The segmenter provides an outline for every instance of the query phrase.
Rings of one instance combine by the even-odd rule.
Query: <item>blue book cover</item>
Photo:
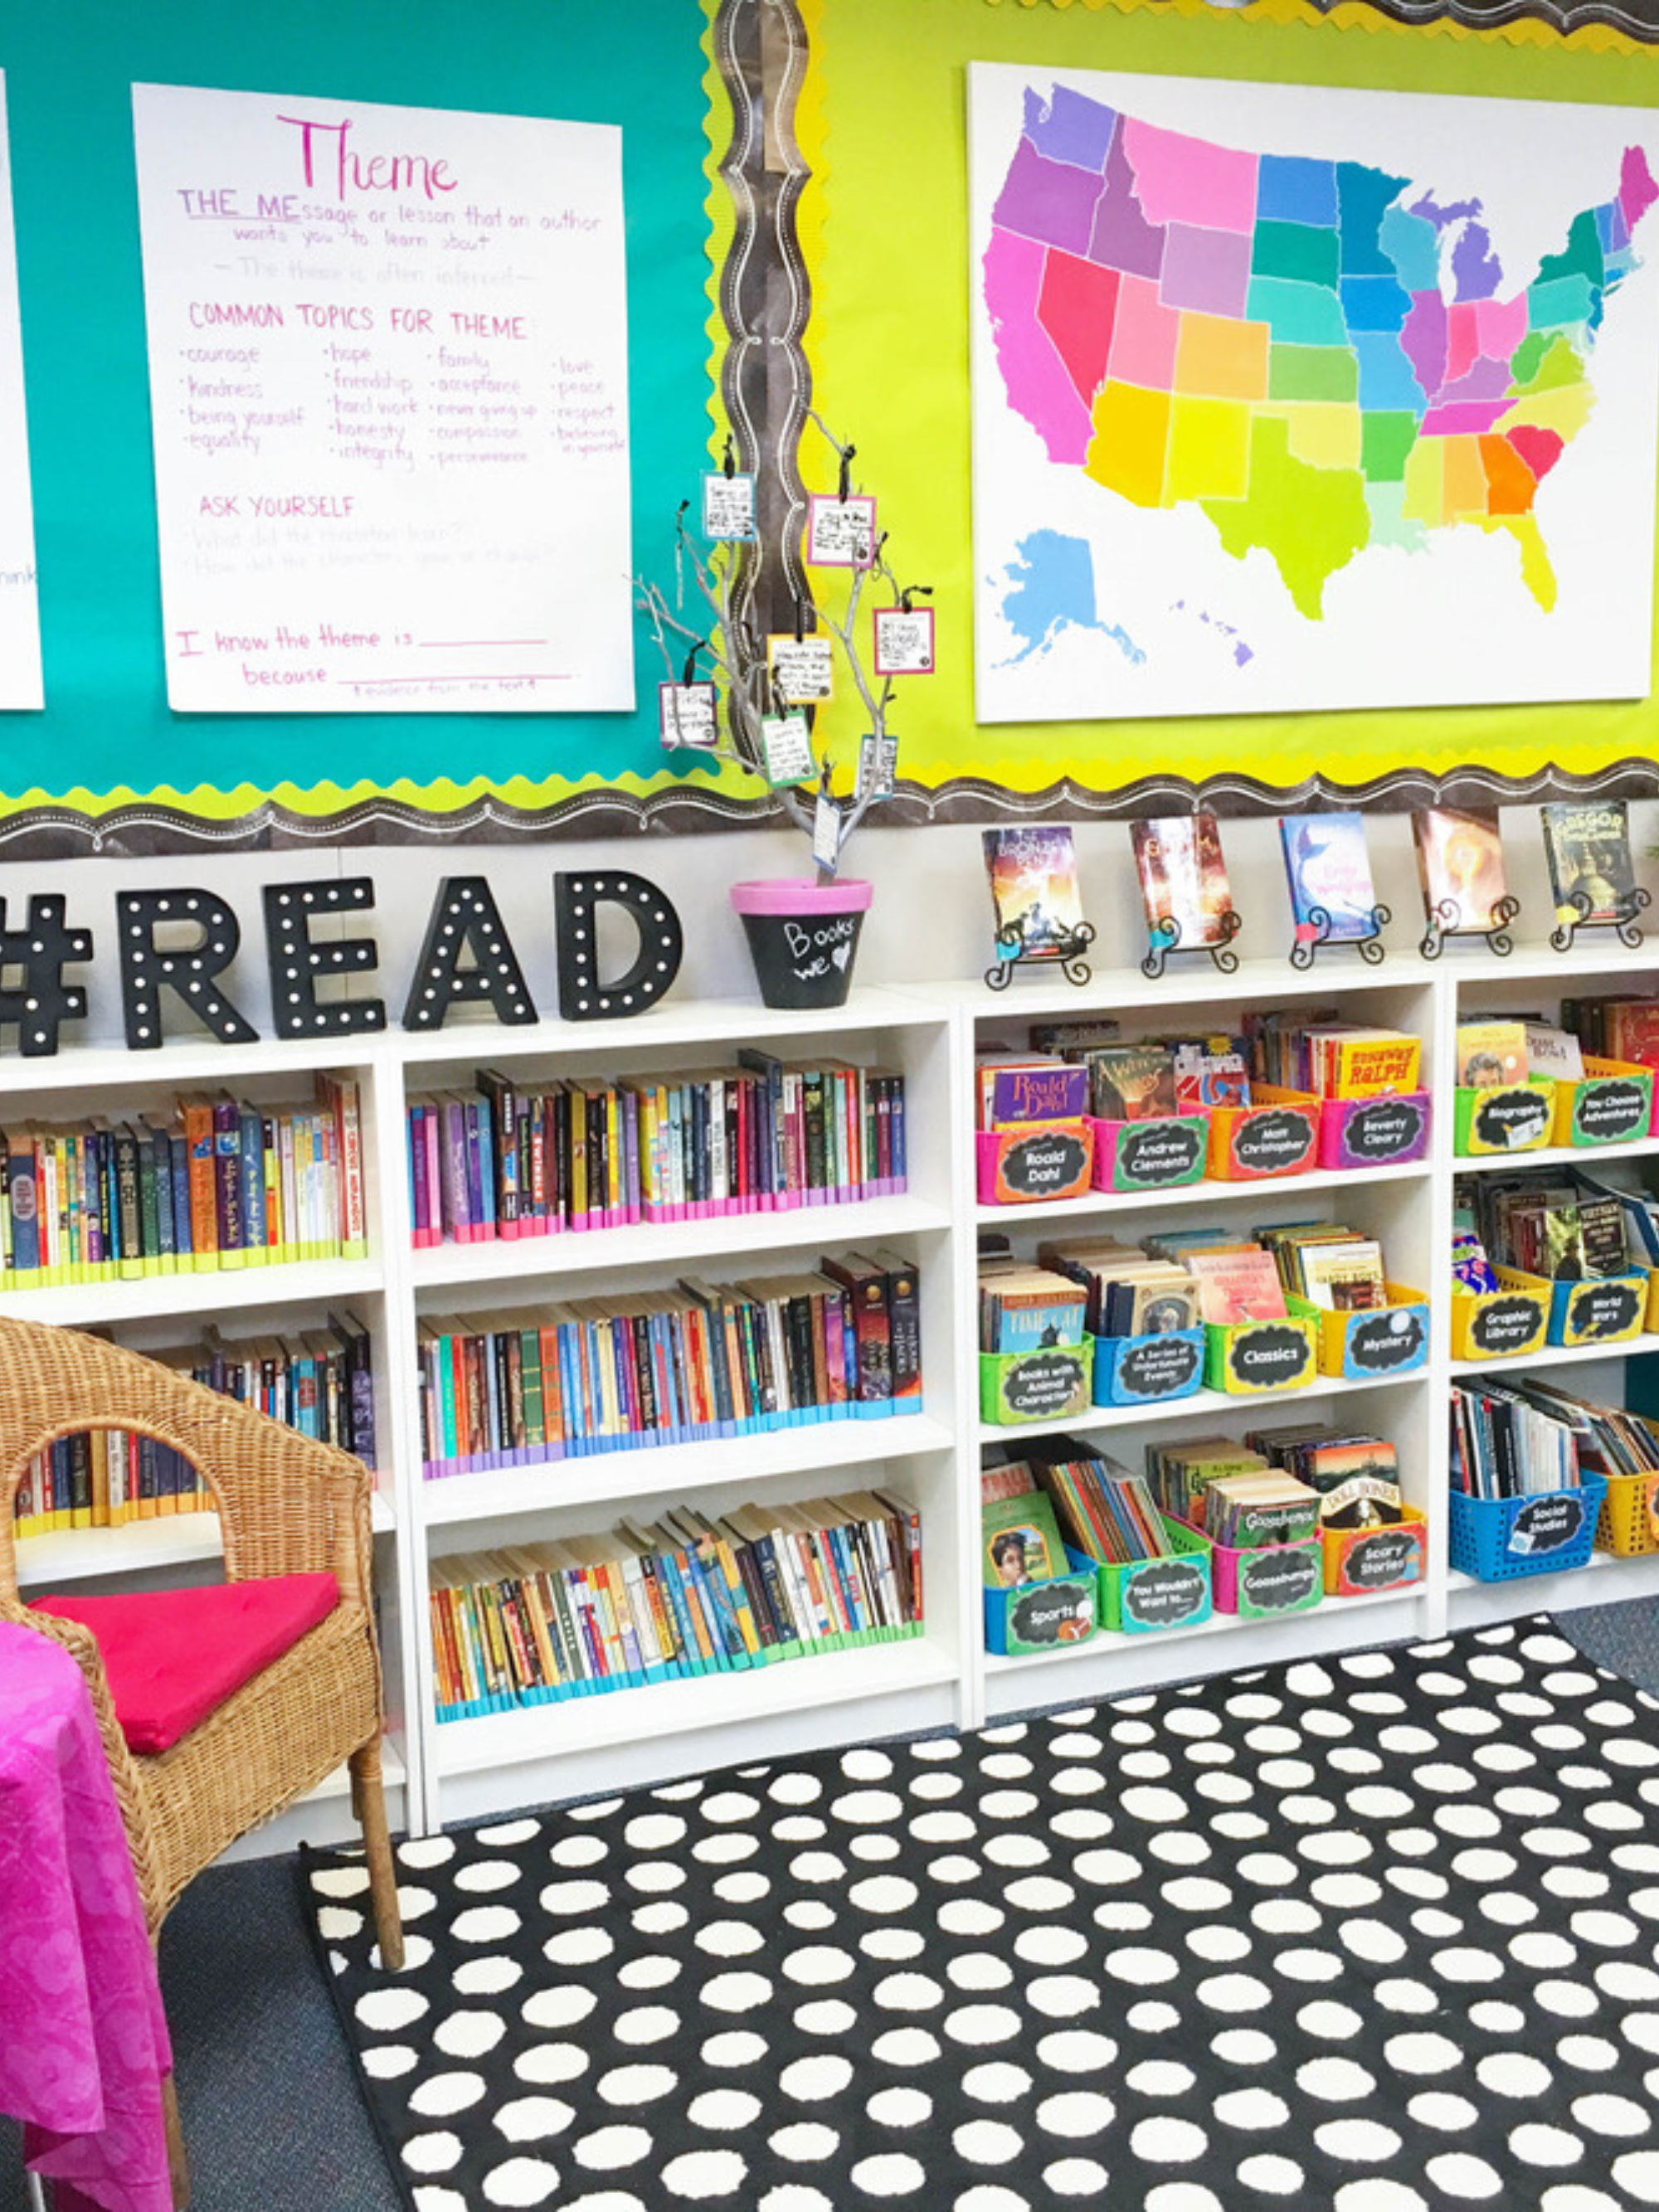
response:
[[[1279,825],[1297,941],[1353,941],[1376,933],[1376,899],[1361,814],[1354,811],[1282,817]]]
[[[264,1251],[267,1245],[264,1131],[260,1115],[252,1108],[243,1108],[239,1116],[237,1147],[240,1169],[238,1188],[240,1195],[240,1246],[246,1251]]]
[[[179,1255],[186,1257],[194,1252],[189,1188],[189,1146],[182,1134],[168,1138],[169,1170],[172,1191],[175,1249]]]

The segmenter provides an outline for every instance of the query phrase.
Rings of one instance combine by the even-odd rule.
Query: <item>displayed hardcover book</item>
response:
[[[1497,810],[1439,807],[1413,811],[1412,821],[1425,914],[1447,934],[1486,932],[1498,926],[1494,909],[1507,893]]]
[[[1357,811],[1281,817],[1279,826],[1297,941],[1352,942],[1377,933],[1376,902],[1367,850],[1363,817]]]
[[[1053,1507],[1048,1496],[1036,1491],[991,1500],[981,1506],[981,1546],[983,1579],[986,1588],[1013,1588],[1065,1573],[1068,1563]]]
[[[1167,1048],[1154,1044],[1123,1044],[1090,1049],[1085,1066],[1091,1088],[1091,1110],[1098,1119],[1133,1122],[1171,1115],[1178,1110],[1173,1054]]]
[[[1386,1304],[1382,1248],[1375,1239],[1352,1238],[1301,1246],[1298,1256],[1303,1292],[1313,1304],[1330,1310],[1374,1310]]]
[[[1611,923],[1630,915],[1630,896],[1636,888],[1626,800],[1568,800],[1544,805],[1540,809],[1545,848],[1558,921],[1582,925]]]
[[[1563,1026],[1577,1035],[1584,1048],[1595,1054],[1652,1067],[1659,1067],[1659,1000],[1605,995],[1579,999],[1564,998],[1561,1009]]]
[[[1397,1455],[1392,1443],[1368,1433],[1347,1434],[1322,1425],[1299,1425],[1287,1431],[1270,1428],[1249,1431],[1248,1440],[1275,1465],[1284,1468],[1320,1497],[1319,1518],[1323,1526],[1341,1529],[1395,1525],[1402,1516],[1403,1500],[1399,1483]]]
[[[1081,927],[1083,918],[1073,832],[1068,826],[1024,825],[984,830],[982,839],[998,938],[1011,932],[1018,940],[1019,958],[1057,959]]]
[[[1286,1316],[1285,1292],[1272,1255],[1255,1244],[1222,1251],[1194,1250],[1186,1255],[1187,1268],[1198,1281],[1200,1311],[1206,1322],[1228,1325]]]
[[[1216,817],[1200,810],[1189,816],[1140,819],[1131,824],[1132,842],[1149,933],[1154,940],[1170,939],[1171,927],[1178,933],[1172,941],[1182,949],[1216,945],[1226,942],[1225,915],[1233,908]]]
[[[1522,1020],[1486,1019],[1459,1024],[1456,1035],[1456,1080],[1460,1085],[1488,1089],[1525,1082],[1530,1072],[1527,1024]]]
[[[1075,1120],[1090,1111],[1090,1075],[1087,1067],[1054,1055],[1018,1054],[988,1052],[976,1055],[977,1127],[989,1130]]]
[[[980,1292],[980,1351],[988,1353],[1005,1354],[1034,1351],[1050,1346],[1077,1345],[1082,1341],[1088,1300],[1085,1289],[1063,1274],[1045,1268],[1017,1267],[981,1273]]]
[[[1218,1107],[1248,1107],[1251,1103],[1250,1075],[1243,1054],[1233,1049],[1216,1050],[1206,1046],[1185,1042],[1175,1048],[1173,1058],[1177,1108],[1183,1112]]]

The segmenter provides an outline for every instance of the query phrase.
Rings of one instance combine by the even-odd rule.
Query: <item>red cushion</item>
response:
[[[91,1628],[99,1646],[118,1722],[131,1749],[142,1756],[163,1752],[204,1721],[215,1709],[330,1614],[338,1601],[337,1583],[331,1572],[240,1580],[219,1586],[114,1595],[50,1595],[32,1601],[33,1608]]]

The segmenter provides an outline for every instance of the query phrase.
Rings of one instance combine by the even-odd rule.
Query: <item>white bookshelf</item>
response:
[[[374,1334],[380,1447],[376,1547],[396,1813],[418,1831],[455,1818],[877,1734],[993,1717],[1529,1612],[1659,1591],[1659,1559],[1601,1562],[1592,1571],[1482,1586],[1449,1573],[1446,1554],[1446,1394],[1454,1375],[1483,1370],[1449,1356],[1449,1234],[1455,1177],[1515,1165],[1598,1164],[1632,1177],[1659,1164],[1659,1142],[1480,1163],[1454,1160],[1449,1079],[1459,1013],[1550,1004],[1565,989],[1659,987],[1659,945],[1636,954],[1588,939],[1565,957],[1523,945],[1509,963],[1466,944],[1425,963],[1398,930],[1381,969],[1335,954],[1299,975],[1283,959],[1248,958],[1231,977],[1190,957],[1151,982],[1134,966],[1103,968],[1083,990],[1017,977],[1006,994],[975,981],[860,989],[833,1012],[778,1014],[738,995],[670,1000],[629,1021],[508,1027],[456,1017],[442,1032],[231,1048],[184,1040],[149,1055],[68,1047],[52,1061],[0,1063],[0,1119],[138,1113],[210,1082],[267,1097],[305,1095],[318,1069],[350,1070],[362,1085],[369,1243],[363,1261],[249,1268],[0,1295],[0,1309],[43,1320],[106,1327],[142,1350],[212,1322],[271,1330],[319,1325],[326,1310],[349,1305]],[[1218,1614],[1195,1630],[1111,1636],[1042,1657],[1000,1659],[985,1654],[978,1571],[978,1475],[986,1453],[1018,1454],[1022,1436],[1076,1432],[1134,1464],[1151,1437],[1243,1428],[1304,1408],[1310,1418],[1372,1423],[1397,1443],[1408,1496],[1429,1517],[1428,1574],[1420,1586],[1259,1622]],[[813,1261],[821,1251],[877,1243],[902,1248],[921,1267],[925,1399],[921,1412],[888,1421],[836,1420],[743,1439],[623,1451],[428,1480],[420,1464],[416,1333],[419,1320],[663,1284],[690,1270],[728,1279]],[[546,1534],[597,1530],[685,1495],[702,1504],[803,1498],[875,1482],[903,1491],[922,1510],[926,1633],[902,1642],[440,1725],[433,1718],[427,1575],[433,1559]],[[573,1073],[635,1073],[724,1060],[750,1044],[901,1066],[906,1075],[909,1184],[903,1194],[857,1204],[413,1250],[404,1111],[411,1094],[466,1083],[476,1066],[501,1066],[522,1084]],[[1319,1376],[1300,1391],[1091,1409],[1073,1420],[1000,1429],[979,1419],[975,1261],[977,1232],[994,1228],[1028,1255],[1042,1237],[1106,1224],[1127,1237],[1208,1211],[1242,1226],[1280,1218],[1347,1218],[1383,1237],[1391,1275],[1428,1293],[1435,1313],[1431,1358],[1417,1374],[1353,1382]],[[1426,1080],[1442,1086],[1431,1157],[1420,1164],[997,1208],[976,1201],[969,1073],[976,1042],[1023,1040],[1031,1019],[1110,1013],[1130,1038],[1182,1024],[1231,1026],[1243,1008],[1303,1006],[1395,1024],[1424,1036]],[[201,1576],[218,1553],[212,1516],[31,1539],[19,1554],[30,1587]],[[1629,1360],[1659,1353],[1659,1335],[1622,1347],[1544,1351],[1534,1364],[1575,1370],[1599,1391],[1618,1391]],[[333,1833],[348,1810],[325,1794],[270,1834]]]

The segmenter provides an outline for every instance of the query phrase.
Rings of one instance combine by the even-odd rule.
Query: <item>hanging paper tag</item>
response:
[[[826,793],[820,791],[817,799],[813,821],[812,854],[816,866],[833,874],[837,867],[844,817],[840,805]]]
[[[878,743],[870,732],[861,738],[857,780],[858,797],[891,795],[896,785],[897,738],[889,732]]]
[[[681,684],[659,684],[660,739],[665,748],[684,747],[709,750],[717,750],[719,738],[717,687],[711,682]]]
[[[768,639],[768,666],[775,696],[790,705],[830,702],[833,695],[833,641],[827,636],[807,635],[798,639],[791,635],[773,634]]]
[[[711,541],[751,542],[756,535],[756,477],[752,474],[710,472],[702,477],[702,532]]]
[[[807,561],[810,565],[866,568],[872,564],[876,543],[876,501],[872,495],[854,495],[843,500],[813,494],[809,500]]]
[[[761,728],[766,779],[775,788],[815,779],[817,773],[807,724],[800,714],[762,717]]]
[[[878,608],[874,613],[874,672],[884,677],[934,673],[934,613],[931,608]]]

